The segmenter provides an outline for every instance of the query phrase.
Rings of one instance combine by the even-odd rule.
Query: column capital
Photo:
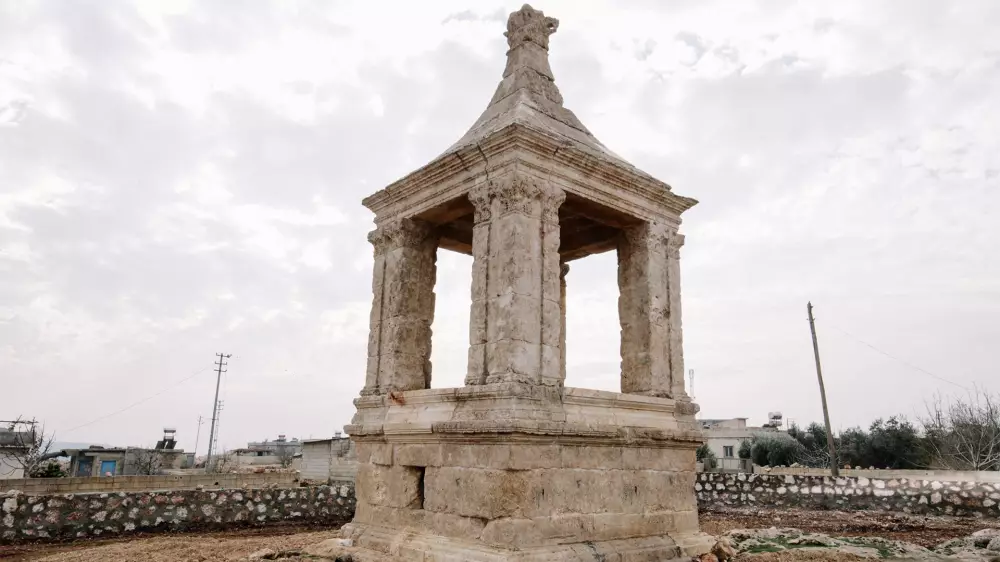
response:
[[[526,174],[515,173],[494,184],[494,196],[498,203],[498,209],[501,214],[512,213],[519,213],[527,215],[533,215],[533,203],[543,194],[542,181]]]
[[[679,258],[679,252],[684,243],[685,237],[674,229],[664,224],[655,222],[647,222],[624,229],[623,234],[627,242],[632,246],[638,248],[643,248],[649,251],[666,253],[667,257]]]
[[[670,231],[668,235],[666,243],[667,245],[667,256],[674,259],[680,259],[680,250],[685,242],[685,236],[675,231]]]
[[[542,199],[541,217],[543,221],[552,224],[558,224],[559,220],[558,216],[559,210],[566,198],[565,191],[547,181],[543,183],[541,195]]]
[[[492,180],[480,184],[471,189],[468,195],[468,199],[474,208],[474,223],[478,224],[490,221],[492,217],[492,193],[494,189]]]
[[[569,273],[570,269],[570,265],[564,262],[560,264],[560,280],[564,280],[567,274]]]
[[[565,192],[548,181],[528,174],[515,172],[496,179],[490,180],[475,187],[470,191],[468,197],[475,210],[474,220],[476,224],[492,220],[494,213],[502,215],[512,213],[519,213],[527,216],[540,217],[545,223],[558,224],[558,210],[566,198]]]
[[[368,241],[374,246],[376,255],[380,255],[391,249],[403,247],[417,247],[429,239],[433,231],[433,227],[429,224],[419,220],[407,218],[403,218],[385,223],[368,233]]]

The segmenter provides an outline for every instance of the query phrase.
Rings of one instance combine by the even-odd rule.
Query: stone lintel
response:
[[[364,205],[376,214],[376,224],[399,217],[415,216],[468,193],[476,184],[486,181],[488,162],[491,177],[497,165],[518,160],[533,168],[566,191],[644,220],[658,220],[679,225],[680,214],[696,204],[697,200],[672,194],[670,186],[644,173],[609,160],[597,154],[520,123],[515,123],[497,131],[483,143],[458,149],[417,170],[363,200]]]

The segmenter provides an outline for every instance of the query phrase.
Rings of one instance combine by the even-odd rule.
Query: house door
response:
[[[118,463],[114,460],[101,461],[101,470],[100,475],[103,476],[111,475],[115,475],[116,471],[116,465]]]
[[[80,458],[78,462],[77,471],[76,476],[92,476],[93,458]]]

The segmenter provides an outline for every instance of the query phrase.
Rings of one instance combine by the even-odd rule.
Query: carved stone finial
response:
[[[559,23],[558,19],[544,16],[542,11],[533,9],[530,5],[524,4],[521,9],[510,14],[507,24],[507,30],[504,34],[507,39],[509,48],[513,49],[526,42],[532,42],[547,50],[549,36],[557,30]]]

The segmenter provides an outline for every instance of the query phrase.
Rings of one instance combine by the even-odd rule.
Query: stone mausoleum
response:
[[[702,439],[693,417],[698,409],[684,389],[679,254],[684,238],[678,231],[681,213],[697,203],[637,169],[603,146],[564,104],[548,61],[549,40],[560,22],[527,5],[510,15],[505,34],[509,48],[502,79],[488,107],[466,134],[435,160],[363,201],[375,213],[373,298],[366,379],[348,432],[355,441],[358,459],[356,515],[344,531],[355,546],[403,560],[439,561],[670,560],[709,550],[710,538],[699,532],[695,494],[695,451]],[[565,387],[565,287],[570,261],[604,251],[617,251],[621,334],[621,393]],[[435,306],[436,256],[439,248],[473,255],[468,368],[464,387],[431,389],[431,328]]]

